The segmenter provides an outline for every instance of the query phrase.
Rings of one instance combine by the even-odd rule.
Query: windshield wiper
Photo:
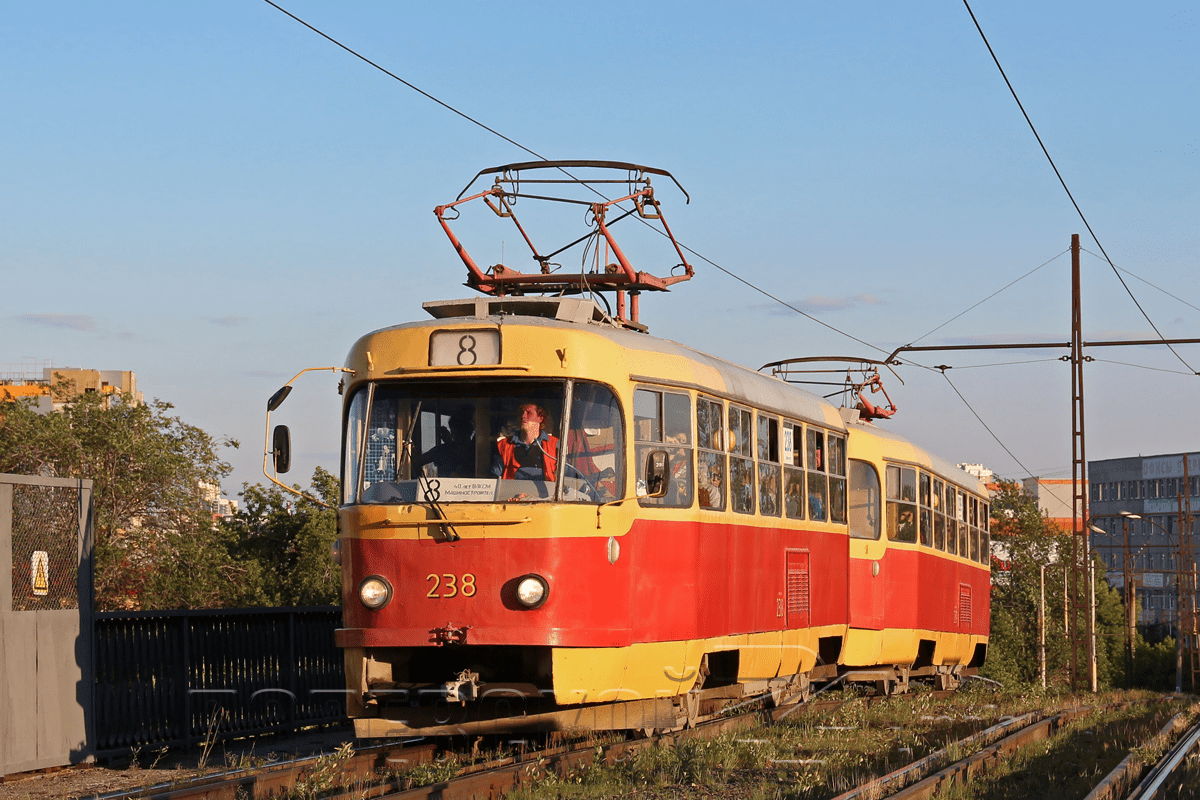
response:
[[[410,470],[414,473],[424,499],[434,511],[436,518],[444,522],[447,530],[446,541],[457,541],[461,538],[439,503],[440,493],[440,485],[436,480],[432,481],[424,475],[423,470],[417,469],[413,455],[413,443],[412,438],[424,401],[418,401],[410,424],[403,443],[404,457],[408,462]]]

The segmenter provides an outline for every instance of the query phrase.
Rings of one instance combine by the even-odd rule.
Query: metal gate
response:
[[[0,775],[80,762],[87,759],[92,721],[92,481],[0,474]]]

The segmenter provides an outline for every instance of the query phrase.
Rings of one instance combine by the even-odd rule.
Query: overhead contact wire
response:
[[[1193,304],[1152,283],[1144,278],[1124,268],[1117,267],[1118,270],[1140,281],[1173,299],[1195,310],[1200,311],[1200,307]],[[1094,257],[1099,258],[1103,260],[1103,257],[1084,248],[1083,251]]]
[[[1134,295],[1106,252],[1075,199],[1047,149],[1014,89],[972,10],[967,0],[963,0],[964,4],[1009,90],[1054,172],[1081,220],[1103,255],[1104,260],[1109,264],[1121,284],[1135,305],[1160,339],[1166,339]],[[1193,374],[1199,375],[1169,343],[1167,346],[1180,362]]]
[[[1069,251],[1068,247],[1047,261],[994,292],[933,329],[911,341],[908,345],[913,345],[966,314],[1009,288],[1034,273],[1056,260]]]
[[[984,428],[1001,447],[1026,474],[1032,477],[1032,473],[998,436],[992,430],[983,419],[975,410],[960,391],[956,387],[947,374],[943,370],[942,375],[953,390]]]
[[[325,39],[359,59],[455,114],[478,126],[529,154],[541,160],[548,160],[546,157],[494,129],[448,104],[354,50],[283,8],[271,0],[263,0],[268,4]]]
[[[343,50],[446,109],[542,161],[549,161],[547,157],[522,144],[454,107],[392,72],[312,25],[271,0],[263,0],[269,5]],[[709,259],[686,245],[679,243],[683,249],[722,272],[772,300],[834,332],[882,353],[888,353],[884,349],[858,338],[827,323],[793,306]],[[609,199],[585,181],[580,181],[599,196]],[[565,169],[561,171],[574,179]]]

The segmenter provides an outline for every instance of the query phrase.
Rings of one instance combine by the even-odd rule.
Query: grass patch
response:
[[[636,798],[719,797],[725,800],[744,800],[829,798],[938,750],[949,743],[995,724],[1002,717],[1045,706],[1045,698],[1000,695],[990,689],[963,691],[948,699],[936,699],[930,690],[917,688],[911,693],[869,707],[864,696],[852,689],[840,694],[845,703],[832,712],[799,711],[777,725],[711,739],[686,741],[675,747],[651,747],[613,766],[593,765],[566,777],[546,775],[511,797],[527,800],[570,798],[627,797]]]
[[[1122,709],[1096,711],[1071,722],[1051,739],[1026,746],[992,770],[966,785],[950,791],[946,796],[955,800],[1026,800],[1030,797],[1083,798],[1134,749],[1156,734],[1180,708],[1179,703],[1161,703],[1155,702]],[[1158,755],[1146,752],[1145,756],[1152,762]]]

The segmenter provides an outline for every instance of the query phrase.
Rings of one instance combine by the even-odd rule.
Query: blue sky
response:
[[[242,443],[227,491],[260,479],[265,399],[303,367],[340,365],[352,341],[368,330],[424,317],[421,301],[465,296],[464,271],[437,225],[431,208],[452,199],[478,170],[529,156],[364,64],[259,0],[88,3],[11,0],[0,6],[0,212],[0,373],[32,363],[135,370],[144,394],[173,402],[184,420]],[[547,157],[627,160],[673,171],[693,200],[662,190],[672,229],[688,246],[752,283],[885,350],[910,342],[1066,249],[1073,232],[1098,252],[1034,140],[961,2],[763,3],[744,8],[712,3],[324,3],[290,0],[283,6],[424,90]],[[1200,201],[1197,194],[1200,49],[1196,11],[1171,3],[975,1],[973,9],[1089,222],[1114,262],[1154,286],[1126,277],[1137,298],[1165,336],[1200,338]],[[901,412],[887,424],[954,461],[984,462],[1003,475],[1070,476],[1070,374],[1055,352],[923,355],[922,364],[953,364],[949,378],[1020,463],[992,438],[941,375],[907,366],[887,385]],[[696,279],[642,303],[652,332],[752,367],[796,355],[873,353],[698,261]],[[1197,449],[1196,377],[1161,347],[1095,351],[1085,371],[1089,459]],[[1069,339],[1069,259],[1065,255],[919,343]],[[337,379],[320,374],[303,381],[278,416],[292,426],[300,483],[317,463],[337,471]],[[1103,261],[1084,254],[1084,339],[1152,336],[1149,325]],[[489,264],[516,250],[509,240],[471,242]],[[1200,369],[1200,346],[1178,348],[1191,367]]]

